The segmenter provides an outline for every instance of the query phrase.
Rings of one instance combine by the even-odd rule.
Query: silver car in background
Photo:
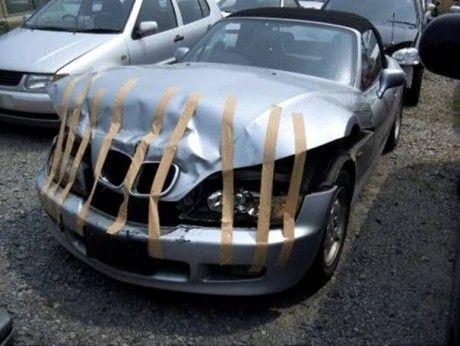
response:
[[[34,14],[23,26],[0,37],[0,120],[11,122],[47,126],[55,126],[59,121],[45,89],[49,83],[65,76],[84,72],[101,70],[120,65],[163,63],[173,62],[176,48],[182,46],[191,46],[222,16],[214,0],[53,0]]]

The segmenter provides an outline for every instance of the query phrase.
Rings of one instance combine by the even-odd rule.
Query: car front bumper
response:
[[[37,126],[48,127],[55,127],[59,125],[59,118],[53,107],[49,96],[45,93],[35,93],[4,89],[0,89],[0,120],[5,122],[17,124]]]
[[[59,226],[52,229],[53,236],[71,253],[95,269],[117,280],[148,287],[178,291],[218,295],[260,295],[278,292],[288,289],[300,281],[314,260],[322,239],[322,227],[335,190],[334,188],[327,191],[308,195],[305,199],[298,217],[295,232],[295,241],[289,261],[284,267],[278,267],[277,262],[284,238],[280,229],[270,229],[268,248],[268,259],[264,269],[258,276],[247,276],[249,266],[252,264],[256,242],[256,230],[252,228],[235,228],[233,236],[233,264],[228,266],[220,266],[221,238],[220,228],[182,225],[162,229],[161,239],[164,259],[157,260],[147,257],[147,230],[145,225],[128,224],[117,236],[107,235],[106,230],[115,219],[94,209],[90,210],[83,238],[74,232],[76,216],[84,201],[80,197],[70,194],[61,209],[61,218]],[[55,199],[44,196],[41,192],[46,179],[43,169],[37,179],[37,188],[42,204],[48,213],[47,206],[57,203]],[[134,257],[142,261],[142,269],[114,261],[112,257],[128,259]],[[97,251],[105,253],[102,260]],[[100,244],[95,251],[95,243]],[[108,255],[112,260],[107,260]]]

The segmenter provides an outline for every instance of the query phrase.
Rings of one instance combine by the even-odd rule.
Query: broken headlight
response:
[[[181,202],[179,208],[183,211],[179,214],[179,218],[183,221],[194,224],[209,224],[215,226],[220,225],[222,214],[223,193],[222,190],[222,174],[219,172],[209,177],[186,197]],[[234,170],[234,227],[256,227],[259,214],[260,190],[262,165],[240,169]],[[273,185],[273,193],[271,201],[271,222],[272,226],[276,226],[281,225],[285,208],[292,170],[293,161],[293,157],[276,161]],[[305,189],[302,189],[297,208],[299,210],[302,202]]]

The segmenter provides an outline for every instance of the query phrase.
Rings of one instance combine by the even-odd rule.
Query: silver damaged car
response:
[[[170,290],[225,295],[258,295],[282,291],[295,285],[307,275],[311,280],[327,280],[336,269],[345,240],[349,211],[381,154],[396,147],[400,132],[405,74],[395,60],[385,55],[378,32],[366,19],[350,14],[293,9],[254,9],[234,14],[216,24],[189,52],[182,48],[177,52],[179,63],[165,66],[115,68],[106,72],[62,79],[48,87],[51,98],[63,120],[60,135],[55,141],[47,164],[37,177],[37,189],[44,209],[57,224],[52,233],[70,252],[94,268],[116,279],[139,285]],[[362,41],[363,34],[373,39]]]

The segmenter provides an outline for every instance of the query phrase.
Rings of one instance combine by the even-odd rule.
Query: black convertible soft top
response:
[[[360,16],[350,13],[309,9],[297,8],[256,8],[233,13],[228,17],[259,17],[272,18],[293,19],[311,21],[332,24],[343,26],[355,29],[362,33],[372,29],[375,33],[376,30],[369,20]]]

